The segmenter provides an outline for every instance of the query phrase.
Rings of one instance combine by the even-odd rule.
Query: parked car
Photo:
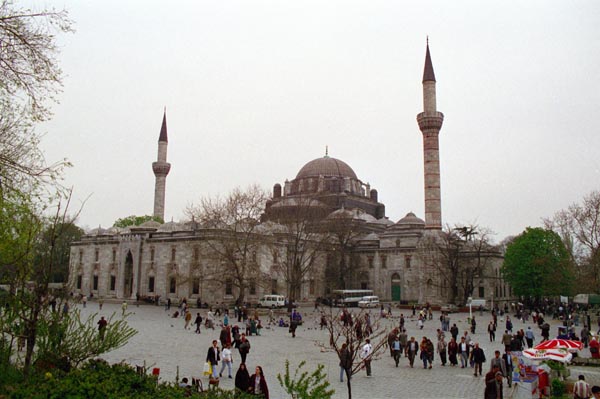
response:
[[[442,305],[440,309],[442,312],[449,313],[455,313],[460,311],[460,310],[457,305],[451,304],[444,304],[446,305]]]
[[[365,296],[358,302],[358,306],[361,308],[373,308],[381,306],[379,300],[378,296]]]

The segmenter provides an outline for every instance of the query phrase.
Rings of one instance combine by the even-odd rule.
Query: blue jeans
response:
[[[218,378],[219,374],[218,370],[217,372],[218,364],[211,364],[212,368],[212,377],[217,378]]]
[[[223,374],[222,373],[227,366],[228,369],[228,376],[231,377],[232,375],[232,367],[231,362],[228,362],[222,361],[222,365],[219,374]]]

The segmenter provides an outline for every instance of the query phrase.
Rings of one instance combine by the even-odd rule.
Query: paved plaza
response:
[[[126,346],[102,356],[111,363],[123,361],[132,365],[143,365],[145,360],[147,367],[160,367],[160,380],[174,382],[178,366],[180,378],[201,375],[207,351],[213,339],[218,340],[220,329],[208,330],[203,327],[200,335],[194,333],[195,325],[189,330],[184,330],[184,319],[171,319],[162,306],[129,304],[129,324],[139,331]],[[484,383],[482,377],[474,377],[472,368],[463,369],[459,367],[441,366],[437,352],[432,370],[423,370],[421,362],[415,359],[415,368],[408,367],[408,359],[402,358],[398,369],[386,349],[381,358],[372,364],[373,377],[366,377],[366,372],[361,372],[353,377],[352,389],[354,398],[360,399],[399,398],[483,398]],[[336,391],[333,398],[347,398],[346,383],[339,383],[339,361],[335,353],[323,345],[329,341],[327,332],[318,328],[318,313],[311,308],[300,308],[306,322],[298,328],[296,338],[292,338],[287,328],[262,328],[262,335],[249,337],[252,347],[247,359],[248,369],[252,372],[256,365],[261,365],[265,373],[272,399],[289,398],[277,381],[276,374],[284,372],[285,359],[290,359],[292,373],[296,364],[303,360],[307,361],[308,370],[313,370],[317,364],[323,364],[331,386]],[[475,315],[478,322],[476,334],[470,336],[484,348],[487,360],[483,368],[486,373],[495,349],[503,350],[500,339],[504,331],[503,323],[499,322],[496,340],[490,344],[486,328],[492,316],[484,311],[483,316]],[[434,318],[426,323],[423,330],[418,329],[415,319],[407,318],[405,324],[409,338],[414,335],[417,341],[426,336],[436,342],[436,329],[440,327],[439,312],[434,312]],[[113,312],[121,315],[121,304],[105,304],[101,312],[96,302],[90,302],[82,312],[83,317],[99,311],[99,316],[109,317]],[[571,367],[572,375],[584,374],[590,385],[600,384],[600,372],[595,369]],[[467,328],[467,313],[451,314],[451,324],[456,323],[462,334]],[[533,324],[513,320],[515,330],[532,326],[538,343],[540,337],[539,330]],[[394,309],[394,318],[385,321],[390,327],[397,326],[400,310]],[[234,387],[234,379],[221,378],[221,387],[227,389]],[[234,378],[240,359],[238,351],[234,350]],[[552,321],[551,335],[556,333],[558,322]],[[505,383],[504,398],[510,397],[508,388]],[[582,356],[590,356],[588,349],[583,350]],[[201,309],[201,316],[206,317],[206,309]],[[198,310],[192,308],[193,320]],[[412,312],[401,310],[406,316]],[[231,319],[231,325],[240,324]],[[450,334],[445,333],[449,341]],[[204,376],[205,386],[208,380]],[[178,309],[171,308],[171,313]]]

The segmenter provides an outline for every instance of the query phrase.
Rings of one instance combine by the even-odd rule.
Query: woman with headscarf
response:
[[[249,391],[255,395],[261,397],[265,399],[269,399],[269,395],[268,388],[261,366],[257,366],[255,370],[255,374],[250,377],[250,386]]]
[[[241,363],[236,373],[235,381],[235,385],[236,389],[242,392],[248,392],[250,385],[250,376],[245,364],[246,363]]]

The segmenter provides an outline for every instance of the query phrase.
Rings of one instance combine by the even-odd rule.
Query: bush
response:
[[[56,398],[77,398],[100,399],[114,398],[157,399],[182,399],[187,397],[209,399],[234,399],[234,392],[217,389],[204,392],[202,396],[198,393],[191,393],[171,383],[157,383],[156,379],[152,376],[137,373],[132,367],[124,364],[111,365],[101,360],[92,360],[79,369],[66,373],[56,369],[51,372],[46,371],[31,375],[26,383],[18,372],[2,375],[2,383],[0,387],[0,397],[19,399]],[[244,395],[237,398],[249,397]]]
[[[566,387],[565,383],[559,379],[558,378],[554,378],[551,382],[552,396],[554,398],[562,398],[565,393]]]

